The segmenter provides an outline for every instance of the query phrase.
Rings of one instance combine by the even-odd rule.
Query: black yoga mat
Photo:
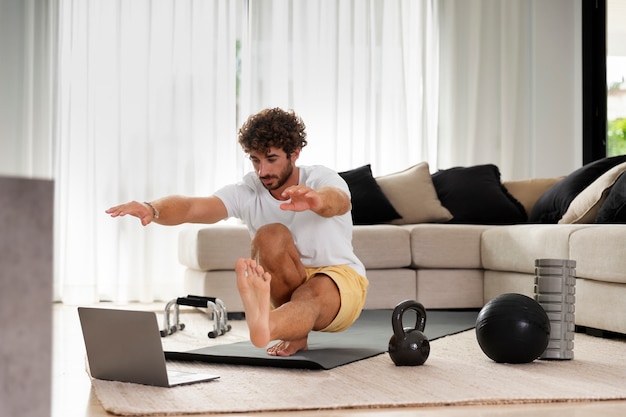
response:
[[[354,324],[344,332],[335,333],[313,332],[309,335],[309,349],[288,357],[277,357],[268,355],[264,349],[256,348],[249,342],[245,342],[207,347],[183,352],[165,351],[166,359],[229,364],[236,364],[290,368],[313,369],[330,369],[387,352],[389,340],[393,332],[391,324],[392,310],[365,310]],[[433,310],[428,312],[424,334],[431,340],[474,328],[478,311],[470,310]],[[414,327],[416,318],[415,314],[407,310],[403,318],[404,327]]]

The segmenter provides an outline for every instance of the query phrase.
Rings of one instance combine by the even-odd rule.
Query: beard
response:
[[[276,175],[260,177],[258,178],[262,180],[267,179],[275,179],[275,181],[271,183],[267,184],[265,182],[261,181],[264,187],[269,191],[277,190],[283,186],[287,181],[292,174],[294,169],[293,165],[289,162],[279,175]]]

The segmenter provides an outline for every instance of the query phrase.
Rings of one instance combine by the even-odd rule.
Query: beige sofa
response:
[[[389,224],[355,225],[353,233],[353,248],[365,265],[370,283],[365,309],[391,309],[404,299],[416,299],[428,309],[456,309],[479,308],[496,295],[509,292],[517,292],[532,296],[534,292],[534,261],[540,258],[574,259],[577,263],[575,319],[577,325],[626,334],[626,225],[585,223],[569,224],[529,224],[495,225],[435,223],[428,222],[412,224]],[[185,291],[190,294],[211,296],[221,298],[231,312],[242,311],[242,304],[237,292],[233,267],[237,258],[249,256],[250,237],[244,224],[224,223],[181,231],[179,242],[179,260],[186,268],[184,277]],[[549,179],[540,181],[523,181],[503,183],[529,214],[536,200],[560,179]],[[599,197],[592,201],[596,213],[607,194],[605,187]],[[570,204],[572,208],[580,203],[578,198]]]
[[[436,224],[418,224],[410,226],[392,226],[386,225],[356,226],[353,237],[355,250],[365,264],[370,285],[365,309],[392,308],[403,299],[416,299],[428,309],[459,308],[480,308],[488,300],[501,293],[516,292],[532,296],[534,292],[534,260],[540,258],[574,259],[577,263],[576,304],[576,325],[622,333],[626,332],[626,225],[534,225],[488,226]],[[183,231],[180,236],[180,260],[187,268],[185,272],[185,291],[191,294],[213,296],[222,299],[230,311],[241,311],[242,307],[236,287],[233,266],[236,258],[248,256],[250,238],[244,225],[218,225]]]

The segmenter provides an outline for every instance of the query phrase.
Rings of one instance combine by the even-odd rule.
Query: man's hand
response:
[[[115,218],[121,216],[130,215],[139,218],[143,226],[147,225],[153,221],[153,210],[146,204],[135,201],[132,201],[127,203],[116,206],[108,209],[105,212]]]
[[[290,199],[290,201],[280,205],[281,210],[288,210],[298,212],[309,210],[315,211],[320,209],[322,206],[322,199],[319,193],[315,190],[309,187],[298,185],[289,187],[282,193],[282,197]]]
[[[289,210],[298,212],[310,210],[324,217],[330,217],[345,214],[350,208],[350,199],[346,193],[334,187],[323,187],[317,190],[302,185],[298,185],[287,188],[281,195],[285,198],[289,198],[290,201],[280,204],[281,210]]]

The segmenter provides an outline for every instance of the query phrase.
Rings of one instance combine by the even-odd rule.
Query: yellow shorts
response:
[[[339,290],[341,303],[340,308],[334,320],[325,328],[320,331],[326,332],[339,332],[344,330],[354,323],[359,316],[365,302],[369,283],[366,278],[347,265],[336,265],[325,267],[306,267],[307,280],[317,274],[323,274],[329,276],[335,283]]]

